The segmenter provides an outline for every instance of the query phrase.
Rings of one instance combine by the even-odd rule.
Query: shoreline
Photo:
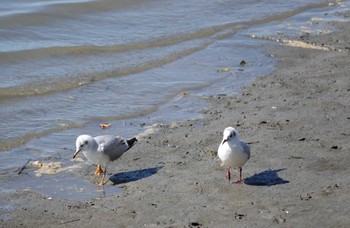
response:
[[[1,214],[8,214],[9,218],[1,218],[0,225],[6,227],[48,227],[74,226],[81,227],[127,227],[131,226],[158,227],[226,227],[230,226],[249,227],[265,227],[278,224],[287,227],[333,227],[347,227],[350,223],[349,215],[350,170],[348,166],[350,159],[349,155],[350,87],[348,64],[349,52],[327,51],[268,44],[264,46],[268,54],[274,55],[278,62],[276,70],[271,74],[256,79],[251,85],[245,86],[237,96],[211,96],[206,99],[211,102],[211,107],[203,113],[207,118],[196,120],[191,120],[160,128],[156,134],[148,136],[137,144],[119,160],[111,165],[109,171],[113,174],[126,173],[126,181],[115,186],[122,188],[123,192],[114,196],[81,202],[51,198],[26,190],[9,193],[2,193],[2,203],[12,205],[10,209],[0,208]],[[216,152],[222,136],[222,132],[226,126],[232,126],[238,129],[241,139],[248,143],[251,149],[251,158],[243,168],[244,185],[229,184],[225,177],[225,170],[221,168]],[[346,50],[350,47],[350,23],[336,22],[340,31],[322,35],[296,38],[301,41],[326,45]],[[94,168],[90,166],[89,171],[79,174],[89,178]]]

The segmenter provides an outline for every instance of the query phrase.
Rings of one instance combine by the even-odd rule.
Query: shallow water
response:
[[[273,1],[230,1],[220,0],[207,2],[203,1],[95,1],[7,1],[0,9],[0,115],[2,119],[0,126],[0,162],[2,170],[12,170],[20,166],[29,159],[38,160],[51,158],[68,164],[72,155],[77,134],[114,134],[130,137],[145,132],[145,126],[202,117],[200,111],[209,107],[203,97],[218,94],[233,94],[256,77],[273,71],[274,60],[258,48],[266,41],[253,39],[249,35],[271,36],[278,34],[297,35],[327,31],[327,21],[343,19],[333,15],[335,11],[349,9],[346,1],[331,6],[320,1]],[[49,183],[55,188],[66,183],[76,183],[88,189],[93,186],[75,176],[61,174],[54,177],[57,181]],[[50,175],[25,182],[29,186],[35,186],[38,181],[50,181]],[[98,125],[103,122],[112,123],[111,129],[103,130]],[[85,193],[76,200],[98,197],[95,193],[91,195]],[[9,188],[22,188],[19,178]],[[57,195],[71,197],[68,192],[64,190]],[[319,23],[312,23],[312,18],[323,18]],[[43,194],[52,189],[34,189]],[[239,65],[242,59],[248,63],[243,67]],[[230,69],[232,73],[221,69]]]
[[[265,74],[271,67],[271,60],[264,58],[254,44],[246,45],[247,39],[234,34],[250,27],[282,20],[300,12],[327,4],[310,5],[319,1],[293,1],[293,3],[261,1],[212,1],[208,2],[186,1],[109,1],[36,1],[6,1],[0,16],[0,64],[1,68],[0,99],[2,120],[0,128],[8,130],[0,132],[0,150],[5,151],[19,146],[33,139],[47,136],[52,133],[67,129],[84,127],[93,120],[126,119],[151,113],[183,92],[195,88],[209,91],[207,87],[227,79],[227,74],[216,74],[219,67],[231,67],[237,71],[239,63],[243,58],[251,64],[240,75],[251,77],[258,74]],[[251,76],[250,68],[256,73]]]
[[[65,199],[81,201],[86,201],[92,199],[103,198],[117,195],[122,193],[122,189],[116,186],[108,185],[103,186],[99,186],[95,184],[72,175],[65,174],[45,175],[38,177],[34,175],[30,174],[24,175],[19,175],[17,179],[8,181],[2,185],[2,188],[9,189],[22,189],[26,191],[31,191],[39,193],[43,195],[49,199]]]

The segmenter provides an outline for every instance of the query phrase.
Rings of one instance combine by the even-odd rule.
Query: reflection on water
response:
[[[80,178],[71,174],[64,174],[60,173],[53,175],[49,175],[45,174],[39,177],[38,177],[32,172],[24,174],[10,180],[0,181],[2,190],[19,189],[23,189],[28,190],[42,194],[47,197],[64,199],[80,201],[85,201],[93,199],[108,197],[117,195],[122,193],[122,189],[116,186],[107,185],[103,186],[99,186],[88,181]]]
[[[58,162],[51,162],[31,161],[20,167],[20,172],[17,170],[8,170],[8,173],[0,178],[1,189],[0,190],[0,194],[13,192],[18,189],[31,191],[39,193],[49,198],[57,198],[70,200],[83,201],[114,196],[120,194],[123,190],[116,185],[140,180],[141,179],[147,178],[157,173],[164,166],[159,166],[143,169],[117,173],[110,177],[105,186],[103,186],[93,183],[90,179],[94,174],[89,171],[86,172],[86,169],[90,170],[91,165],[84,165],[83,160],[70,166],[68,161],[63,167],[57,165]],[[77,174],[90,175],[86,181],[83,177],[77,175]],[[40,167],[36,165],[40,163]],[[53,165],[52,167],[47,167]]]

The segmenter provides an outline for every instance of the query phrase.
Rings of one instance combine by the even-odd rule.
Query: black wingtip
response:
[[[127,142],[129,146],[130,149],[134,144],[134,143],[138,141],[135,137],[129,140],[127,140]]]

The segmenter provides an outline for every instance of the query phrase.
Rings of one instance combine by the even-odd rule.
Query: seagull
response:
[[[218,149],[218,156],[222,162],[220,166],[226,167],[227,174],[227,178],[230,182],[231,178],[231,167],[235,168],[239,168],[240,174],[239,180],[235,183],[239,184],[243,184],[242,174],[242,166],[249,160],[250,156],[250,149],[246,143],[240,140],[238,132],[235,128],[231,127],[226,127],[223,133],[223,139]]]
[[[134,145],[136,141],[138,141],[135,137],[131,139],[126,140],[118,136],[108,135],[103,135],[95,137],[88,135],[79,135],[76,140],[76,151],[73,156],[73,159],[82,151],[87,159],[92,163],[98,165],[95,174],[98,175],[102,173],[102,177],[101,181],[99,185],[105,185],[104,180],[106,173],[107,164],[119,158]],[[102,163],[105,166],[103,171],[101,167]]]

